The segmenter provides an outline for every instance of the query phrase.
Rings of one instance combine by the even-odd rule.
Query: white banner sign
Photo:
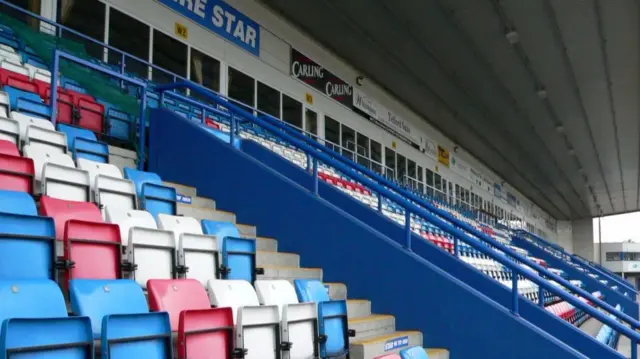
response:
[[[464,178],[469,180],[473,182],[473,179],[471,175],[470,167],[467,163],[456,156],[453,156],[451,162],[451,166],[452,170],[460,175]]]
[[[377,109],[377,105],[374,100],[369,97],[364,93],[356,88],[353,88],[353,106],[367,114],[376,120],[378,118]]]
[[[360,90],[353,88],[353,106],[362,111],[381,124],[394,132],[399,136],[409,141],[421,144],[420,136],[411,124],[410,124],[390,111]]]
[[[425,154],[433,159],[437,161],[438,159],[438,148],[437,143],[429,139],[425,139]]]

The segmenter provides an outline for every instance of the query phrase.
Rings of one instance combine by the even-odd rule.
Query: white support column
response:
[[[40,8],[40,15],[43,17],[48,19],[52,21],[57,21],[57,1],[51,0],[42,0]],[[49,24],[41,22],[40,27],[41,31],[55,36],[55,27]]]

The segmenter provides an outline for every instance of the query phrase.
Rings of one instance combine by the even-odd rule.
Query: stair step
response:
[[[236,224],[242,236],[254,238],[258,237],[257,236],[257,229],[256,227],[252,225],[240,224]]]
[[[400,350],[415,346],[422,346],[423,339],[421,331],[399,331],[352,342],[351,344],[350,357],[354,359],[370,359],[379,356],[399,352]]]
[[[296,279],[316,279],[322,281],[322,268],[311,268],[289,267],[268,266],[264,266],[264,274],[258,276],[258,279],[281,279],[288,280],[292,282]]]
[[[278,245],[277,240],[271,238],[259,237],[256,240],[257,251],[264,251],[277,252],[278,250]],[[249,237],[254,238],[251,236],[246,236]]]
[[[197,207],[188,205],[184,206],[178,205],[178,214],[181,214],[185,216],[193,217],[199,220],[209,220],[236,223],[236,217],[234,213],[212,209],[212,208]]]
[[[136,168],[137,155],[136,152],[128,150],[113,146],[109,146],[109,163],[114,165],[119,168],[122,173],[125,168]]]
[[[170,187],[175,188],[177,193],[186,196],[193,197],[197,197],[197,189],[194,187],[184,185],[170,182],[163,182],[164,185]]]
[[[192,201],[191,205],[197,207],[216,209],[216,205],[214,200],[209,198],[196,196],[198,197],[192,197]]]
[[[347,288],[345,284],[343,283],[332,283],[326,282],[324,283],[325,287],[328,287],[329,293],[330,298],[333,300],[346,300],[347,298]]]
[[[256,265],[259,267],[269,266],[284,267],[300,267],[300,255],[293,253],[280,252],[272,251],[258,251],[256,257]]]
[[[360,341],[365,339],[395,332],[395,317],[391,315],[378,315],[374,314],[369,316],[351,319],[349,319],[349,329],[356,329],[356,336],[350,340],[353,342]]]
[[[371,315],[371,303],[369,300],[357,299],[347,299],[347,305],[348,315],[349,319],[353,319],[357,318],[366,317]]]
[[[437,348],[433,349],[425,348],[427,352],[429,359],[449,359],[450,357],[449,351],[447,349]]]

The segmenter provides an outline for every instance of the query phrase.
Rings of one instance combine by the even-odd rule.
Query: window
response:
[[[280,113],[280,92],[265,84],[258,82],[258,110],[262,111],[268,114],[277,118],[281,118]]]
[[[142,59],[148,60],[150,42],[149,33],[150,31],[148,26],[125,14],[113,8],[110,8],[109,33],[109,44],[114,47]],[[147,79],[149,74],[148,67],[139,61],[127,58],[125,64],[127,72],[136,74],[141,77]],[[109,50],[108,63],[120,65],[122,59],[120,54]]]
[[[454,202],[454,200],[453,183],[449,181],[448,186],[449,202],[452,206]]]
[[[447,184],[447,180],[443,178],[442,179],[442,190],[441,188],[442,194],[442,200],[446,200]]]
[[[355,155],[355,131],[349,127],[341,124],[342,134],[342,141],[341,145],[343,149],[343,155],[351,159],[351,160],[355,160],[354,153]]]
[[[154,30],[153,41],[153,64],[165,69],[174,74],[186,77],[187,73],[187,45],[157,30]],[[153,81],[159,83],[169,83],[174,82],[175,77],[157,69],[152,69]]]
[[[621,261],[623,256],[623,253],[621,252],[606,252],[606,261]]]
[[[376,172],[379,173],[383,174],[382,167],[382,149],[381,144],[373,140],[370,141],[371,150],[371,154],[372,164],[371,169]]]
[[[34,29],[39,29],[40,25],[39,20],[31,17],[30,16],[1,4],[0,5],[0,13],[6,14],[18,20],[28,24]],[[9,0],[8,3],[15,5],[21,8],[40,15],[40,1],[36,0]]]
[[[391,179],[395,179],[395,163],[396,165],[395,156],[396,156],[395,151],[389,148],[385,147],[385,156],[386,176]]]
[[[370,169],[369,152],[369,138],[363,134],[357,133],[357,145],[358,163]]]
[[[407,183],[405,176],[406,176],[406,159],[403,155],[397,154],[397,160],[396,167],[397,179],[402,183]]]
[[[318,116],[316,112],[310,109],[306,108],[305,111],[305,126],[304,128],[305,132],[309,133],[314,136],[314,140],[316,135],[317,137],[317,116]]]
[[[204,54],[195,49],[191,48],[191,65],[190,80],[216,92],[220,92],[220,63],[219,61]],[[205,100],[205,97],[193,92],[193,96],[206,102],[210,102],[209,100]]]
[[[418,190],[419,188],[420,193],[424,193],[424,178],[423,169],[422,167],[418,165],[417,168]]]
[[[340,153],[340,149],[334,146],[339,146],[340,142],[340,123],[328,116],[325,116],[325,132],[326,146],[331,148]]]
[[[284,94],[282,96],[282,120],[300,129],[304,128],[303,127],[302,110],[302,104],[296,100]]]
[[[254,97],[255,91],[255,80],[251,77],[229,66],[228,92],[229,97],[251,107],[255,107]]]
[[[104,42],[105,4],[97,0],[85,0],[81,1],[67,0],[60,0],[58,7],[58,22],[70,28],[101,42]],[[102,60],[104,52],[104,48],[99,45],[68,32],[62,31],[63,37],[83,44],[89,55]]]
[[[433,197],[434,193],[433,186],[434,188],[434,172],[428,169],[427,170],[426,180],[427,186],[427,195]]]

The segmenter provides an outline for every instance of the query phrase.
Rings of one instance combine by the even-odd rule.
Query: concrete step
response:
[[[330,298],[333,300],[346,300],[347,298],[347,288],[345,284],[343,283],[332,283],[326,282],[324,283],[325,287],[328,287],[329,293]]]
[[[165,181],[163,184],[166,186],[171,187],[176,189],[177,193],[186,196],[193,197],[197,197],[197,189],[194,187],[184,185]]]
[[[257,251],[256,257],[257,267],[271,266],[282,267],[300,267],[300,257],[298,254],[292,253],[269,251]]]
[[[422,333],[415,331],[400,331],[351,342],[350,358],[357,359],[371,359],[380,356],[399,352],[400,350],[415,346],[422,346],[423,340]]]
[[[244,224],[236,224],[242,236],[254,238],[258,237],[257,236],[257,230],[256,226]]]
[[[356,318],[348,320],[349,329],[356,329],[356,336],[350,339],[351,342],[361,341],[365,339],[395,332],[395,317],[391,315],[378,315],[375,314],[364,317]]]
[[[113,146],[109,146],[109,163],[114,165],[119,168],[122,173],[126,167],[131,168],[136,168],[137,155],[135,151],[128,150],[121,148]]]
[[[190,206],[178,206],[178,214],[181,214],[185,216],[193,217],[199,220],[209,220],[236,223],[236,217],[234,213],[207,208]]]
[[[256,237],[257,245],[256,243],[257,249],[257,251],[264,251],[277,252],[278,250],[278,245],[277,240],[270,238],[262,237],[258,237],[257,239]],[[247,236],[245,237],[249,237],[253,238],[252,236]]]
[[[357,299],[347,299],[347,305],[348,315],[349,319],[353,319],[357,318],[366,317],[371,315],[371,303],[369,300]]]
[[[311,268],[289,267],[268,266],[264,266],[264,274],[258,276],[258,279],[283,279],[292,282],[296,279],[316,279],[322,281],[322,268]]]
[[[212,209],[216,209],[216,205],[214,200],[209,198],[203,197],[198,197],[200,196],[196,197],[192,197],[192,201],[191,205],[197,207],[207,208]]]
[[[450,357],[449,351],[447,349],[443,349],[439,348],[434,349],[424,348],[427,352],[429,359],[449,359]]]

